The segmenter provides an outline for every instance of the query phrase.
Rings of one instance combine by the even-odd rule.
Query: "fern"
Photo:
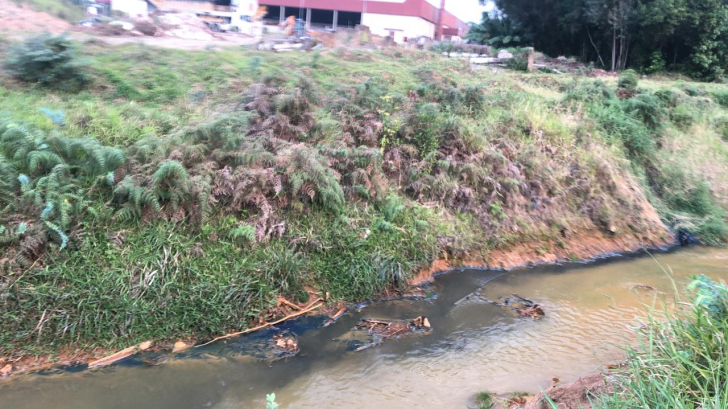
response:
[[[249,225],[240,225],[231,230],[229,235],[231,239],[238,241],[238,240],[242,240],[248,243],[256,241],[256,231],[254,227]]]

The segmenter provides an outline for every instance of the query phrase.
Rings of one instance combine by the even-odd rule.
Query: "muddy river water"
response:
[[[728,249],[692,248],[650,257],[622,257],[608,262],[560,267],[540,267],[503,273],[490,271],[464,270],[440,276],[432,287],[435,297],[422,301],[406,300],[374,304],[348,315],[329,327],[321,328],[324,318],[306,318],[269,330],[226,342],[221,342],[175,355],[159,366],[146,366],[138,356],[97,371],[77,370],[16,376],[0,383],[0,409],[108,409],[265,408],[265,393],[275,392],[281,409],[320,408],[390,409],[399,408],[468,408],[470,396],[479,391],[508,392],[515,391],[536,392],[549,386],[555,376],[567,383],[621,359],[620,347],[635,339],[633,330],[650,304],[674,301],[673,280],[681,292],[692,274],[704,274],[712,278],[728,280]],[[349,331],[362,317],[403,319],[426,315],[433,326],[431,334],[387,341],[379,346],[356,352],[349,340]],[[293,358],[272,362],[259,360],[256,346],[281,330],[297,335],[301,353]],[[515,293],[540,303],[547,314],[542,320],[518,319],[510,311],[485,302]],[[670,278],[662,268],[673,271]]]

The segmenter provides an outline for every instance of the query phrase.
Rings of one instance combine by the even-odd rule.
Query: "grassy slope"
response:
[[[268,235],[260,241],[236,234],[259,218],[261,210],[252,205],[215,206],[203,223],[156,219],[123,222],[114,216],[119,204],[110,202],[110,192],[88,196],[92,202],[69,233],[72,245],[60,252],[52,237],[46,255],[30,267],[2,267],[0,289],[9,301],[0,306],[0,313],[10,329],[0,332],[0,353],[52,352],[72,344],[82,348],[123,346],[151,338],[208,337],[247,325],[283,294],[303,301],[307,296],[303,286],[313,286],[337,299],[358,300],[380,293],[385,287],[401,285],[408,274],[446,252],[450,257],[526,242],[542,242],[544,247],[563,245],[562,237],[587,230],[608,236],[648,237],[657,230],[644,201],[648,196],[666,221],[699,231],[718,241],[724,233],[720,205],[725,206],[728,193],[719,175],[728,168],[728,151],[722,137],[725,113],[712,94],[728,92],[727,86],[683,84],[666,81],[644,82],[650,90],[673,88],[680,102],[669,108],[668,116],[684,105],[684,115],[657,129],[624,117],[621,105],[605,105],[594,97],[593,80],[534,75],[471,72],[465,63],[438,59],[428,53],[329,51],[323,54],[266,54],[236,50],[191,52],[131,46],[111,48],[93,42],[83,45],[95,78],[93,87],[79,94],[60,94],[27,87],[5,77],[0,84],[0,100],[5,111],[47,133],[61,132],[71,137],[90,136],[107,145],[122,147],[147,143],[149,135],[174,136],[188,142],[165,142],[184,151],[201,128],[216,118],[236,118],[248,87],[273,74],[289,80],[278,88],[294,90],[296,74],[309,78],[320,101],[308,111],[322,127],[307,127],[297,140],[321,150],[342,148],[341,139],[352,149],[361,143],[384,153],[384,162],[374,170],[387,183],[362,197],[342,179],[347,201],[335,211],[325,203],[295,196],[274,208],[274,218],[286,224],[282,238]],[[354,124],[368,121],[375,128],[373,141],[366,130],[344,125],[351,114],[337,107],[342,96],[349,103],[371,97],[374,103],[354,102],[370,116],[354,118]],[[632,126],[650,140],[648,153],[631,149],[621,133],[609,131]],[[39,110],[42,106],[65,111],[67,125],[61,131]],[[461,102],[466,89],[475,84],[484,101]],[[2,213],[0,223],[14,229],[18,219]],[[371,79],[377,92],[353,89]],[[399,166],[391,158],[395,148],[405,158]],[[702,190],[695,187],[710,175],[713,184]],[[426,105],[436,103],[435,115]],[[603,86],[614,93],[615,83]]]

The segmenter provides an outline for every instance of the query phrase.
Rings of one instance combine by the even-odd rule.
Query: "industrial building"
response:
[[[352,28],[359,24],[369,27],[372,34],[391,37],[399,44],[414,38],[422,37],[435,38],[437,34],[437,25],[441,17],[443,39],[456,41],[462,38],[469,30],[469,25],[444,9],[441,15],[439,7],[441,0],[260,0],[260,5],[267,7],[268,14],[265,19],[282,22],[291,15],[304,20],[307,28],[320,28],[332,30],[342,27]]]

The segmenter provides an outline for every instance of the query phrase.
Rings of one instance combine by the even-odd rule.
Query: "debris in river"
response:
[[[152,347],[152,342],[150,341],[146,341],[141,343],[140,343],[138,347],[140,351],[144,351]]]
[[[347,309],[346,306],[342,307],[335,313],[325,322],[323,326],[327,327],[335,322],[342,316],[346,313]]]
[[[369,342],[362,343],[354,350],[360,351],[375,345],[381,344],[384,340],[394,337],[398,337],[409,334],[428,333],[432,328],[428,318],[421,316],[411,320],[396,321],[369,319],[363,319],[356,325],[355,330],[366,330],[367,334],[370,338]]]
[[[128,357],[136,353],[138,349],[137,350],[137,346],[132,346],[117,352],[111,355],[95,360],[89,362],[88,365],[89,368],[94,368],[106,366]]]
[[[289,332],[286,332],[274,335],[268,343],[267,348],[273,356],[268,358],[278,359],[292,357],[298,354],[300,350],[295,335]]]
[[[168,358],[168,355],[164,354],[163,354],[155,356],[145,358],[141,360],[146,364],[150,366],[158,366],[163,364],[167,362]]]
[[[325,301],[324,299],[318,298],[305,307],[302,307],[300,311],[291,314],[272,322],[263,323],[255,327],[241,331],[232,333],[217,337],[203,344],[197,345],[197,347],[205,346],[220,340],[232,338],[273,326],[286,321],[309,313],[323,306]]]
[[[175,343],[173,347],[172,352],[175,353],[183,351],[192,347],[193,345],[180,340]]]
[[[487,300],[486,301],[491,304],[502,307],[507,307],[513,310],[514,313],[521,318],[528,317],[536,319],[543,317],[545,314],[542,308],[539,304],[515,294],[511,294],[512,297],[501,297],[498,302]]]
[[[3,378],[8,376],[12,372],[13,368],[12,364],[8,364],[0,368],[0,378]]]

